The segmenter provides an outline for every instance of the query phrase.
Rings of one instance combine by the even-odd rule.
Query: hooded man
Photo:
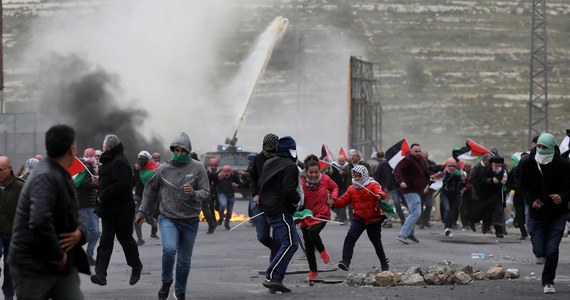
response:
[[[142,202],[135,220],[137,224],[142,224],[145,218],[151,217],[160,195],[160,202],[159,206],[160,214],[158,219],[162,240],[162,273],[161,277],[162,285],[158,293],[158,299],[168,299],[170,288],[174,280],[174,266],[176,261],[175,295],[177,300],[185,299],[187,282],[190,270],[193,249],[199,226],[199,216],[202,209],[202,202],[207,200],[210,194],[208,176],[205,166],[201,163],[191,158],[190,154],[192,150],[190,138],[186,133],[182,132],[170,143],[170,149],[172,153],[172,159],[162,165],[151,177],[145,186]]]
[[[251,178],[250,188],[252,196],[252,215],[259,215],[259,216],[254,219],[258,241],[265,246],[270,249],[270,261],[272,260],[280,247],[280,240],[273,233],[273,239],[271,236],[271,227],[268,222],[265,215],[260,215],[263,212],[260,205],[259,186],[259,180],[262,175],[264,163],[270,159],[276,157],[276,147],[279,139],[278,136],[272,133],[269,133],[264,136],[262,143],[262,151],[253,158],[252,166],[250,170],[250,180]]]
[[[570,194],[570,163],[561,157],[559,149],[552,134],[548,133],[542,133],[537,140],[537,147],[532,149],[527,159],[520,160],[519,170],[516,174],[520,189],[523,193],[526,204],[530,206],[528,220],[528,229],[531,236],[532,250],[536,257],[544,257],[545,261],[542,276],[542,283],[545,294],[555,293],[554,282],[559,255],[559,245],[562,238],[566,222],[566,216]]]
[[[297,206],[301,199],[297,189],[299,185],[299,170],[296,163],[296,143],[292,137],[288,136],[279,139],[277,145],[277,156],[267,160],[263,166],[262,175],[259,180],[259,202],[269,224],[280,240],[280,247],[267,268],[263,284],[267,289],[285,292],[291,292],[282,283],[287,267],[298,247],[298,237],[293,220],[293,215]]]

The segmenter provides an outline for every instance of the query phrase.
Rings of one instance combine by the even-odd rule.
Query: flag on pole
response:
[[[321,150],[321,156],[319,159],[319,163],[321,171],[326,172],[328,172],[331,164],[331,156],[329,153],[325,144],[323,144]]]
[[[410,150],[410,148],[408,142],[406,138],[404,138],[386,150],[385,155],[385,157],[388,161],[391,167],[394,169],[399,162],[405,157]]]
[[[492,154],[492,152],[479,144],[470,139],[467,139],[466,146],[460,148],[456,148],[452,150],[452,157],[457,160],[473,160],[477,158],[486,154]]]
[[[563,154],[569,150],[570,148],[570,129],[567,129],[566,131],[566,135],[560,144],[560,145],[559,149],[561,154]]]
[[[72,177],[74,182],[75,186],[79,186],[83,180],[85,176],[90,173],[86,166],[76,157],[74,157],[74,159],[71,165],[67,170]]]

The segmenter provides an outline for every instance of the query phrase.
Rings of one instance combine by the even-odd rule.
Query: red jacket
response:
[[[330,220],[331,218],[331,214],[329,206],[327,204],[327,200],[330,192],[330,198],[338,198],[338,186],[330,177],[323,173],[321,173],[321,179],[318,185],[313,189],[307,188],[306,182],[306,178],[302,177],[302,185],[304,193],[304,202],[305,208],[309,209],[313,212],[313,216],[319,218]]]
[[[382,196],[382,200],[386,198],[386,194],[382,189],[379,183],[372,181],[363,188],[358,189],[353,185],[350,186],[346,192],[338,199],[334,203],[333,208],[340,208],[352,203],[353,211],[353,217],[359,219],[363,220],[366,224],[378,222],[382,221],[382,211],[377,199],[372,193]]]

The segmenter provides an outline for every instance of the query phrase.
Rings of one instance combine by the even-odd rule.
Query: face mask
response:
[[[543,155],[539,153],[538,154],[538,150],[535,156],[535,161],[536,159],[537,163],[544,165],[549,163],[552,162],[554,154]]]
[[[495,174],[500,174],[502,170],[502,168],[498,168],[493,170]]]
[[[172,160],[179,163],[186,163],[190,160],[191,156],[188,154],[181,154],[175,153],[173,152],[172,156]]]

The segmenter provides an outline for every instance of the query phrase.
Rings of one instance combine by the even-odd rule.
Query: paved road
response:
[[[497,262],[508,268],[519,268],[522,279],[510,280],[478,281],[466,286],[386,287],[350,287],[343,284],[329,284],[319,283],[311,286],[304,281],[306,274],[294,274],[286,276],[284,283],[294,291],[289,294],[271,295],[261,284],[263,276],[258,273],[267,267],[269,252],[257,242],[254,227],[242,226],[230,232],[222,228],[210,235],[206,234],[207,224],[201,223],[194,251],[193,262],[188,284],[187,299],[307,299],[431,299],[512,299],[570,299],[570,239],[563,239],[556,283],[557,295],[545,297],[540,282],[542,266],[533,264],[530,241],[519,241],[518,229],[509,229],[511,234],[499,242],[492,236],[478,233],[455,231],[452,240],[443,236],[443,227],[437,225],[429,229],[416,230],[416,236],[421,240],[420,244],[403,245],[396,240],[400,225],[382,231],[384,247],[390,261],[392,271],[402,272],[416,264],[424,269],[443,260],[449,260],[460,265],[471,264],[475,269],[486,270]],[[140,282],[133,286],[129,286],[130,269],[126,264],[120,245],[116,242],[108,274],[108,286],[102,287],[92,284],[87,276],[81,274],[82,288],[87,299],[155,299],[160,286],[161,262],[161,246],[159,240],[146,239],[147,243],[139,248],[144,267]],[[368,272],[379,266],[374,249],[364,233],[356,245],[351,271],[358,272]],[[324,266],[320,260],[319,268],[334,268],[341,255],[343,240],[349,227],[329,223],[322,233],[323,240],[332,257],[332,266]],[[297,251],[288,271],[308,270],[306,260],[302,259],[302,251]],[[475,260],[471,258],[471,252],[482,252],[493,255],[493,259]],[[319,277],[346,276],[347,271],[337,270],[332,272],[321,272]],[[238,213],[246,213],[246,202],[238,201],[235,208]],[[149,236],[149,226],[145,224],[143,228],[145,236]]]

